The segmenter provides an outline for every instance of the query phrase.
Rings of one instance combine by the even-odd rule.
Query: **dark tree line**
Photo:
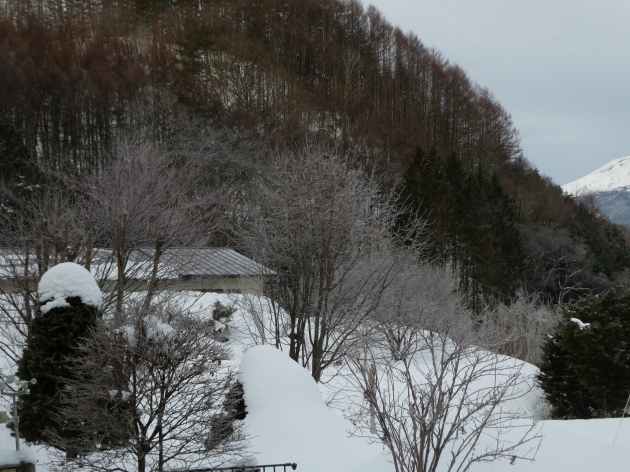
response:
[[[433,147],[428,153],[418,147],[411,157],[402,178],[400,196],[403,204],[410,208],[400,225],[419,216],[429,221],[432,255],[460,272],[460,288],[466,295],[471,306],[477,313],[493,301],[507,302],[524,293],[536,293],[549,302],[555,303],[573,300],[590,291],[602,291],[612,286],[623,274],[630,262],[630,255],[621,229],[608,221],[588,206],[569,197],[560,197],[558,203],[563,206],[559,220],[543,221],[533,220],[509,180],[496,171],[482,163],[468,169],[454,151],[443,157]],[[531,200],[540,199],[544,202],[549,192],[538,195],[526,195]],[[548,216],[555,209],[551,206],[545,210]]]
[[[418,147],[404,174],[401,194],[402,204],[408,206],[411,211],[406,217],[412,219],[419,215],[427,219],[430,226],[433,256],[460,272],[460,288],[466,295],[472,309],[478,312],[485,307],[489,299],[506,302],[514,298],[522,283],[522,274],[525,256],[517,226],[518,218],[513,199],[507,194],[495,173],[490,173],[481,163],[477,168],[467,172],[461,159],[453,151],[443,160],[433,148],[428,154]]]

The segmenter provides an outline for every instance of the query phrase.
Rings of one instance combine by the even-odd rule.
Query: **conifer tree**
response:
[[[612,417],[621,415],[630,391],[630,292],[619,289],[613,289],[601,295],[592,295],[565,307],[563,311],[564,319],[545,347],[539,382],[553,408],[556,415],[560,417],[587,417],[591,416]]]
[[[572,367],[557,341],[555,336],[551,336],[543,347],[542,361],[539,366],[540,370],[538,380],[545,393],[546,398],[551,407],[551,416],[559,419],[588,419],[598,416],[598,408],[585,386],[580,382],[576,372]]]
[[[401,205],[407,210],[401,213],[401,217],[397,223],[400,227],[409,227],[416,218],[423,218],[427,220],[429,236],[432,243],[429,248],[429,254],[435,257],[440,255],[444,248],[444,198],[445,194],[444,181],[444,167],[442,161],[437,155],[433,147],[427,155],[422,148],[418,147],[414,152],[403,176],[403,183],[400,192]]]
[[[37,378],[37,383],[30,387],[30,394],[21,396],[19,400],[18,409],[20,420],[20,433],[28,442],[45,443],[49,430],[64,436],[73,435],[72,431],[65,430],[56,417],[61,407],[61,393],[68,379],[72,379],[71,366],[78,353],[76,349],[81,341],[89,335],[90,329],[95,326],[99,314],[100,292],[91,274],[83,268],[73,263],[64,263],[53,267],[43,275],[39,285],[40,301],[42,305],[31,323],[23,354],[18,363],[17,376],[23,379]]]
[[[419,147],[414,153],[403,177],[402,200],[411,210],[404,217],[408,219],[422,216],[427,219],[431,238],[433,243],[431,248],[433,256],[449,263],[451,267],[458,269],[461,275],[460,287],[466,295],[469,305],[475,312],[479,312],[487,305],[497,300],[508,303],[514,296],[520,285],[524,264],[524,256],[519,232],[516,226],[518,220],[514,202],[503,188],[496,173],[490,174],[481,164],[468,173],[461,159],[452,151],[443,161],[433,148],[427,155]]]

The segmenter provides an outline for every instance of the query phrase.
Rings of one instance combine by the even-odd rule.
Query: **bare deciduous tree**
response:
[[[542,352],[542,346],[547,336],[552,332],[561,318],[559,312],[534,296],[523,295],[509,305],[501,303],[485,311],[480,315],[484,330],[492,332],[503,340],[497,348],[498,352],[530,363],[537,364]]]
[[[205,184],[213,162],[212,145],[193,149],[175,149],[168,152],[141,141],[121,143],[108,159],[99,160],[99,165],[92,168],[84,166],[80,175],[64,174],[48,169],[56,186],[36,189],[16,196],[4,189],[4,198],[10,198],[13,206],[0,210],[0,242],[4,248],[0,262],[4,284],[0,310],[4,316],[0,328],[4,335],[0,341],[0,350],[14,362],[20,357],[33,309],[37,305],[36,286],[41,275],[51,266],[61,262],[72,261],[93,269],[102,286],[113,279],[115,287],[105,287],[104,310],[113,304],[119,314],[131,279],[146,280],[145,310],[160,287],[159,273],[161,256],[169,247],[201,245],[207,241],[211,233],[219,229],[231,192],[229,185],[214,185],[210,190]],[[129,261],[132,251],[143,248],[146,260]]]
[[[587,245],[578,239],[573,238],[566,230],[561,229],[557,230],[541,227],[531,227],[520,224],[519,228],[525,251],[529,255],[525,262],[525,269],[530,285],[529,289],[535,289],[545,295],[553,302],[562,303],[579,297],[594,287],[598,290],[609,288],[612,284],[601,274],[593,274],[592,267],[592,256]]]
[[[270,158],[268,175],[262,180],[258,194],[245,204],[251,216],[240,228],[241,242],[254,259],[273,270],[276,282],[270,285],[268,295],[280,307],[271,306],[272,319],[267,325],[270,330],[268,338],[279,347],[281,338],[288,338],[290,357],[310,368],[314,380],[319,381],[324,370],[343,356],[355,337],[357,328],[377,309],[384,290],[391,282],[393,268],[400,257],[392,230],[396,216],[391,196],[382,194],[378,179],[371,175],[352,158],[338,149],[307,142],[297,153],[278,152]],[[252,303],[253,316],[259,320],[264,317]],[[287,323],[281,322],[279,307],[283,308],[288,318]]]
[[[89,200],[92,225],[97,234],[94,238],[113,250],[113,266],[116,273],[115,302],[116,312],[121,313],[128,280],[140,276],[149,279],[145,301],[146,310],[159,287],[158,271],[161,257],[169,247],[199,245],[207,241],[211,232],[217,230],[231,192],[228,187],[209,189],[203,187],[203,180],[212,156],[205,154],[168,152],[143,142],[135,142],[119,147],[104,168],[94,169],[92,174],[73,179],[73,183]],[[133,249],[145,248],[148,258],[147,263],[133,264],[129,259]]]
[[[39,302],[36,293],[37,284],[43,274],[51,267],[59,263],[68,261],[80,263],[84,262],[85,248],[89,238],[82,212],[82,201],[66,189],[55,186],[46,186],[46,188],[36,188],[29,192],[24,192],[18,197],[5,191],[4,195],[11,200],[12,208],[3,208],[0,212],[0,225],[3,229],[0,233],[0,268],[2,280],[0,287],[2,293],[0,307],[2,318],[0,322],[0,349],[5,357],[16,363],[19,359],[35,308]]]
[[[410,250],[409,256],[398,261],[393,271],[392,281],[383,294],[381,304],[369,321],[371,328],[367,342],[373,346],[382,346],[389,350],[392,359],[396,361],[405,359],[417,351],[419,342],[418,333],[423,319],[437,312],[461,310],[463,316],[467,316],[462,307],[462,298],[458,293],[458,281],[456,275],[449,269],[419,261],[419,255]]]
[[[67,462],[65,455],[58,454],[58,468],[65,470],[122,471],[136,471],[192,468],[202,463],[214,462],[241,457],[248,446],[241,428],[230,415],[232,406],[228,394],[235,380],[233,372],[222,362],[231,356],[224,344],[212,340],[213,325],[167,304],[151,307],[149,312],[139,303],[122,311],[122,326],[112,320],[104,320],[80,348],[80,356],[73,370],[78,380],[70,382],[63,393],[63,406],[58,417],[73,434],[62,437],[51,432],[48,437],[51,444],[75,459]]]
[[[533,459],[541,437],[534,420],[525,417],[525,413],[506,406],[506,402],[520,398],[532,389],[533,380],[526,377],[519,362],[483,349],[475,343],[487,342],[477,331],[467,314],[439,311],[418,313],[413,333],[415,350],[400,360],[392,360],[387,350],[366,346],[363,351],[356,354],[351,364],[353,382],[363,402],[360,407],[365,413],[363,420],[358,422],[359,431],[376,441],[381,441],[389,450],[396,472],[433,472],[439,470],[466,471],[474,462],[488,462],[501,458],[518,458]]]

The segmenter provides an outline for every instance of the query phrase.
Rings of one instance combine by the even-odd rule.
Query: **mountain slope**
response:
[[[593,195],[602,212],[609,216],[610,220],[614,223],[626,225],[630,225],[630,155],[610,162],[591,173],[573,182],[567,184],[561,187],[567,193],[579,197],[583,197],[587,195]]]

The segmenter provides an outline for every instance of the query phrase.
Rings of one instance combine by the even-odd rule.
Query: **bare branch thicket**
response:
[[[111,319],[101,321],[88,340],[79,349],[80,355],[73,369],[78,380],[70,382],[63,392],[63,404],[58,417],[74,435],[61,437],[49,431],[49,442],[60,451],[56,454],[56,469],[61,470],[124,471],[175,470],[199,467],[201,463],[216,466],[227,460],[234,460],[244,455],[248,445],[240,423],[232,416],[237,399],[230,399],[229,393],[237,378],[224,361],[232,355],[224,344],[212,340],[212,323],[181,311],[177,306],[166,303],[146,309],[139,303],[134,306],[126,306],[121,315],[122,325]]]
[[[145,142],[137,141],[120,147],[103,168],[94,169],[91,175],[82,175],[72,182],[88,199],[90,206],[90,223],[96,234],[94,239],[99,245],[112,250],[111,266],[103,271],[111,270],[115,275],[114,299],[108,301],[115,306],[116,313],[121,313],[128,283],[136,279],[148,280],[145,302],[145,309],[149,306],[154,295],[160,288],[160,260],[166,249],[177,246],[199,246],[208,241],[212,232],[219,229],[232,194],[230,185],[209,188],[203,184],[212,159],[211,153],[206,149],[202,152],[167,152]],[[130,261],[130,256],[135,249],[145,249],[146,260]]]
[[[371,328],[365,340],[369,345],[386,348],[393,360],[404,360],[417,351],[421,339],[418,336],[418,331],[425,316],[441,311],[453,312],[459,309],[464,317],[469,315],[464,312],[462,298],[458,291],[458,279],[452,270],[420,261],[418,257],[411,251],[410,257],[400,258],[394,268],[390,285],[384,291],[379,309],[375,311],[369,322]]]
[[[438,310],[419,313],[415,333],[415,350],[401,360],[392,360],[387,349],[367,347],[356,353],[350,365],[352,372],[351,378],[360,400],[357,433],[383,443],[391,454],[391,459],[397,472],[432,472],[442,470],[464,472],[475,462],[490,462],[501,458],[533,460],[540,442],[541,436],[535,420],[507,403],[520,398],[530,391],[535,383],[522,372],[523,363],[499,355],[478,346],[486,340],[477,333],[473,321],[465,314]]]
[[[286,347],[287,341],[286,337],[290,331],[290,324],[289,317],[279,301],[273,298],[269,298],[262,296],[244,294],[235,300],[235,304],[240,308],[242,312],[247,314],[245,321],[245,325],[249,335],[255,344],[269,344],[281,350]]]
[[[81,198],[61,186],[53,186],[52,183],[43,188],[35,188],[30,192],[24,192],[18,197],[4,192],[5,198],[11,199],[12,209],[5,208],[0,212],[1,240],[0,268],[2,281],[0,287],[2,291],[0,307],[0,350],[7,359],[14,363],[20,358],[30,322],[38,303],[36,292],[39,279],[51,267],[59,263],[69,261],[84,264],[85,249],[89,244],[89,236],[83,211],[85,203]]]
[[[397,215],[393,195],[383,193],[378,179],[354,158],[338,149],[318,144],[307,143],[295,153],[277,151],[269,160],[267,173],[253,197],[243,205],[248,208],[249,218],[240,226],[240,242],[254,259],[274,271],[270,276],[276,281],[268,286],[267,294],[279,306],[262,307],[272,315],[263,313],[255,304],[251,304],[252,315],[258,324],[254,331],[267,330],[258,340],[280,345],[287,343],[290,357],[310,368],[314,379],[319,381],[324,370],[343,356],[356,337],[357,329],[378,307],[383,292],[392,280],[392,271],[398,256],[392,230]],[[286,312],[286,323],[281,319],[282,311]],[[259,323],[266,315],[268,324]]]
[[[547,335],[551,334],[561,319],[560,312],[536,297],[524,295],[509,305],[501,304],[487,310],[481,314],[481,321],[485,331],[494,333],[501,341],[496,350],[499,353],[534,364],[539,362],[542,351],[542,347]]]
[[[231,197],[231,185],[208,181],[213,171],[213,140],[206,135],[204,147],[175,149],[167,152],[141,141],[120,143],[111,158],[101,160],[98,166],[77,176],[48,169],[57,185],[33,189],[33,193],[23,192],[19,197],[3,192],[13,206],[0,212],[1,232],[2,256],[3,298],[0,307],[3,317],[0,329],[5,331],[0,342],[0,350],[14,363],[19,357],[36,302],[37,282],[48,268],[60,262],[73,261],[92,269],[105,292],[103,309],[115,304],[118,313],[134,281],[146,286],[145,309],[161,285],[160,280],[169,278],[158,262],[168,247],[202,245],[220,228]],[[144,259],[129,261],[133,250],[144,249]],[[230,149],[221,149],[224,161],[230,153]],[[224,141],[235,138],[229,135]]]
[[[525,253],[530,255],[525,262],[525,267],[527,278],[532,286],[527,288],[537,290],[546,295],[549,300],[556,303],[563,303],[579,297],[594,288],[603,290],[611,287],[611,283],[602,275],[592,274],[592,264],[590,252],[585,243],[576,241],[563,229],[556,230],[545,228],[531,228],[524,225],[519,225],[519,229],[523,243]]]

